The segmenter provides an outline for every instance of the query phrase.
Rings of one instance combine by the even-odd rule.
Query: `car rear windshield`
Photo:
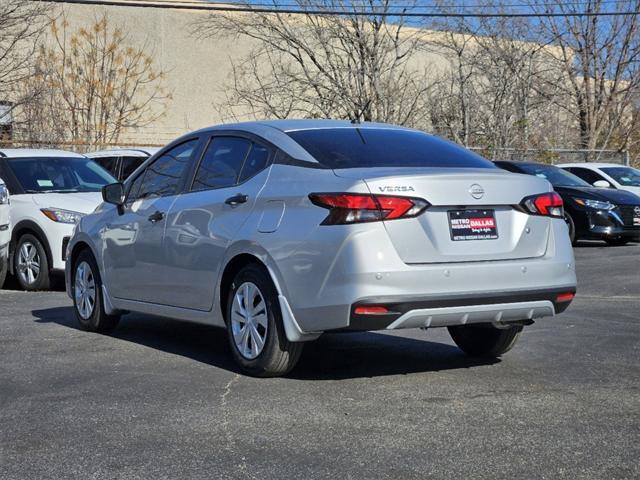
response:
[[[102,186],[115,182],[114,177],[92,160],[84,158],[58,157],[38,157],[36,158],[21,158],[7,159],[7,163],[11,170],[26,193],[71,192],[89,192],[100,191]]]
[[[461,168],[496,168],[492,163],[478,155],[448,141],[418,131],[375,128],[329,128],[325,129],[300,130],[288,132],[289,136],[299,144],[321,164],[332,169],[388,167],[438,167]]]

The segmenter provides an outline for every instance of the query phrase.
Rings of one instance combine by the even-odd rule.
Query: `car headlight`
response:
[[[587,199],[582,199],[576,198],[575,201],[580,205],[599,210],[612,210],[616,208],[615,205],[607,201],[602,201]]]
[[[51,208],[41,208],[42,213],[50,219],[56,222],[70,224],[77,224],[80,220],[85,214],[78,212],[61,209]]]
[[[3,204],[9,204],[9,194],[8,190],[4,184],[0,184],[0,205]]]

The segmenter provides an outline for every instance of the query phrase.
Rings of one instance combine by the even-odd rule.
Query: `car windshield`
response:
[[[8,159],[7,163],[26,193],[43,193],[58,192],[62,193],[77,192],[98,192],[103,186],[117,181],[110,174],[92,160],[85,158],[59,157],[39,157],[35,158],[20,158]]]
[[[621,185],[624,186],[640,187],[640,171],[634,168],[628,167],[602,167],[602,171],[606,173]]]
[[[521,164],[519,166],[525,173],[546,179],[555,187],[591,187],[591,185],[573,174],[555,166],[531,164]]]
[[[438,167],[461,168],[496,168],[492,163],[478,155],[450,142],[419,131],[381,128],[328,128],[293,131],[286,133],[322,164],[333,169],[351,168],[400,167]]]

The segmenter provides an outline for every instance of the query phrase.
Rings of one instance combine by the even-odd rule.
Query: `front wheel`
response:
[[[496,358],[509,351],[515,344],[522,330],[522,326],[513,326],[502,328],[498,328],[490,324],[474,324],[470,325],[451,326],[447,328],[452,338],[458,347],[466,353],[472,356],[489,357]]]
[[[8,269],[8,258],[0,258],[0,288],[1,290],[4,285]]]
[[[571,215],[566,212],[565,211],[564,218],[564,219],[568,227],[571,244],[575,246],[577,241],[576,238],[575,223]]]
[[[237,274],[231,287],[227,301],[226,317],[228,336],[234,359],[245,373],[259,377],[270,377],[283,375],[290,371],[297,363],[303,347],[302,343],[288,341],[285,334],[277,292],[267,272],[258,265],[248,265]]]
[[[44,248],[40,240],[32,234],[24,234],[19,239],[16,245],[14,256],[14,270],[19,284],[24,290],[29,291],[45,290],[49,288],[50,284],[50,277],[48,259]]]
[[[119,316],[115,315],[108,315],[104,309],[104,300],[102,292],[102,285],[100,276],[96,261],[90,251],[84,250],[78,256],[75,262],[71,280],[74,308],[75,314],[81,328],[84,330],[95,332],[107,332],[113,330],[117,325],[119,321]]]

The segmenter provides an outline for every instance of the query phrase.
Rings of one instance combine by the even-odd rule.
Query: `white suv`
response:
[[[0,177],[0,289],[3,286],[8,268],[8,260],[9,244],[11,231],[9,197],[9,193],[2,179]]]
[[[102,202],[100,191],[102,186],[116,181],[111,175],[93,161],[80,154],[60,150],[0,149],[0,175],[11,195],[11,219],[9,257],[9,271],[15,275],[21,287],[27,290],[40,290],[49,288],[51,273],[65,271],[66,246],[76,224],[82,216],[93,211]]]

